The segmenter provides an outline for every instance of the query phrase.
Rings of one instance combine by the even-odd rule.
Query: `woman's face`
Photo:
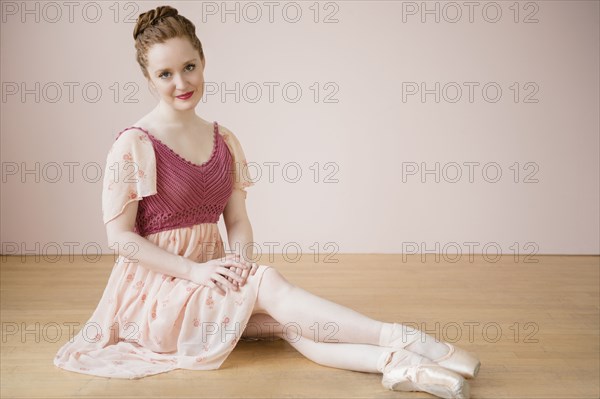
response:
[[[185,110],[194,109],[202,97],[204,90],[204,79],[203,75],[204,65],[200,58],[199,53],[186,38],[173,38],[161,43],[154,44],[148,51],[147,56],[148,63],[147,70],[150,77],[150,81],[160,96],[162,101],[176,110],[184,111]],[[191,92],[191,97],[180,97]]]

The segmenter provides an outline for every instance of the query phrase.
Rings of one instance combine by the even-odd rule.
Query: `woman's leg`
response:
[[[283,334],[283,325],[267,314],[258,312],[252,315],[249,320],[242,334],[242,338],[259,338],[269,340],[281,339]]]
[[[436,365],[426,358],[407,350],[364,344],[342,343],[328,343],[316,342],[300,335],[290,336],[277,321],[267,314],[258,313],[252,316],[244,333],[244,337],[251,330],[250,335],[256,334],[260,336],[262,331],[270,331],[269,336],[283,338],[308,359],[320,365],[353,371],[383,374],[382,385],[388,389],[398,391],[424,391],[437,396],[446,397],[469,398],[469,384],[457,374]]]
[[[392,333],[393,325],[372,319],[351,309],[317,296],[287,281],[276,269],[271,267],[266,270],[263,275],[257,298],[256,307],[273,318],[282,325],[279,331],[288,336],[300,335],[314,342],[364,344],[375,346],[386,346],[388,340]],[[418,338],[405,348],[434,360],[448,353],[447,347],[437,341],[431,336],[418,332]]]
[[[321,365],[349,370],[374,373],[379,373],[388,355],[393,349],[374,345],[345,343],[321,343],[299,335],[297,330],[293,329],[285,330],[283,325],[269,315],[262,313],[257,313],[251,317],[242,335],[243,338],[262,338],[268,340],[283,339],[307,358]]]
[[[383,374],[382,385],[388,389],[398,391],[424,391],[439,397],[469,398],[469,384],[457,374],[436,365],[426,358],[412,352],[402,349],[395,349],[365,344],[339,343],[321,343],[299,336],[293,339],[283,334],[282,337],[307,358],[321,365],[355,371]]]
[[[287,333],[280,336],[284,339],[304,356],[314,362],[325,366],[356,371],[374,373],[380,373],[384,361],[392,351],[392,349],[375,345],[347,343],[330,343],[316,342],[309,338],[298,336],[293,337]]]
[[[270,267],[264,272],[258,294],[256,306],[270,315],[282,325],[285,331],[297,331],[300,335],[318,342],[360,343],[374,345],[378,345],[381,328],[383,323],[363,315],[351,309],[312,294],[290,283],[274,268]]]

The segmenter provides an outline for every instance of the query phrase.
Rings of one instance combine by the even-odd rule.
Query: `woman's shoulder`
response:
[[[238,142],[238,139],[235,133],[225,125],[222,124],[217,122],[218,128],[218,130],[222,137],[228,142]]]
[[[153,143],[146,133],[138,129],[128,128],[119,132],[109,149],[107,157],[112,162],[123,162],[121,161],[134,162],[145,167],[141,169],[148,170],[154,167],[155,157]]]
[[[132,150],[136,149],[143,150],[147,147],[149,149],[153,147],[150,137],[145,129],[135,125],[124,128],[115,135],[110,150],[111,153],[115,149],[128,150]]]
[[[148,134],[152,129],[152,123],[145,117],[131,124],[122,131],[124,132],[131,131],[139,133],[143,133]]]
[[[147,116],[145,116],[140,119],[119,131],[115,137],[115,142],[119,141],[122,142],[129,142],[136,139],[136,138],[143,142],[148,141],[149,137],[149,133],[151,129],[150,126],[152,126]]]
[[[113,145],[134,145],[139,143],[144,144],[146,143],[151,144],[151,141],[146,130],[136,126],[131,126],[133,127],[128,127],[120,131],[116,136]]]

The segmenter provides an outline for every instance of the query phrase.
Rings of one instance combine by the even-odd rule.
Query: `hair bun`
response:
[[[153,9],[139,15],[134,30],[133,34],[134,40],[146,29],[151,26],[155,25],[160,20],[167,17],[174,17],[178,15],[178,10],[172,7],[167,5],[168,6],[160,6],[155,9]]]

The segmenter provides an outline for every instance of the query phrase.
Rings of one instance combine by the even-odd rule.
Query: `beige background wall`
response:
[[[195,23],[207,57],[205,74],[207,94],[196,110],[203,119],[219,121],[238,135],[249,161],[256,163],[261,174],[246,200],[256,239],[264,253],[288,251],[291,260],[299,247],[305,253],[398,253],[421,252],[466,253],[599,254],[599,3],[594,1],[548,1],[526,2],[474,2],[473,14],[461,1],[453,7],[444,2],[427,2],[428,9],[438,8],[439,22],[421,9],[422,2],[355,1],[275,3],[271,18],[264,2],[168,2]],[[164,2],[76,2],[71,11],[65,3],[28,2],[25,10],[22,2],[2,1],[1,72],[2,89],[1,148],[2,163],[1,238],[4,253],[82,254],[108,251],[101,215],[101,181],[106,155],[116,133],[135,122],[156,104],[135,61],[132,32],[136,15]],[[422,172],[439,164],[439,178]],[[270,180],[268,164],[279,163]],[[303,175],[295,183],[296,169],[283,166],[297,166]],[[299,8],[300,20],[292,23]],[[463,15],[453,22],[458,9]]]

